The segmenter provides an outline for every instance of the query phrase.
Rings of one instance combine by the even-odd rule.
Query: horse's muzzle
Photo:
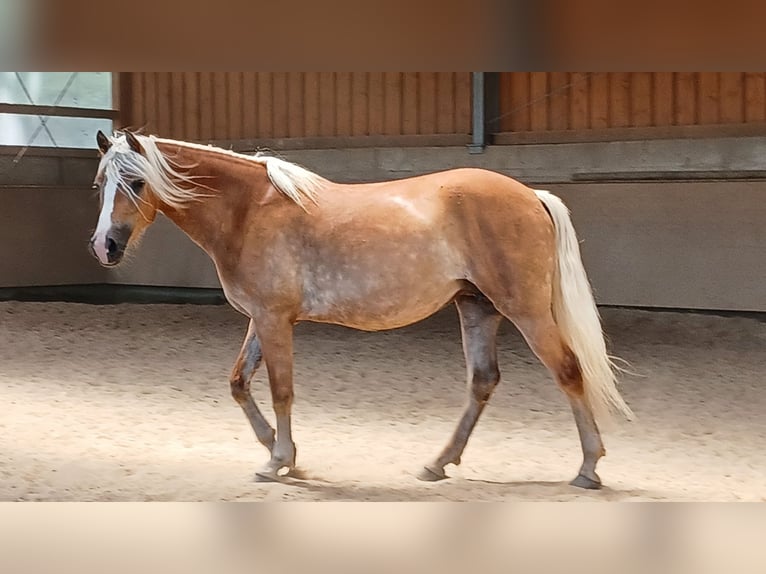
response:
[[[132,230],[129,226],[114,226],[104,236],[94,235],[89,242],[89,246],[92,253],[99,261],[102,266],[111,267],[120,263],[124,255]]]

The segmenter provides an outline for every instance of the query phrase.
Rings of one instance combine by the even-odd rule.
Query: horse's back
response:
[[[533,190],[519,181],[500,173],[480,168],[455,168],[453,169],[382,182],[351,184],[335,184],[325,197],[329,215],[334,212],[371,210],[382,213],[386,211],[385,205],[392,200],[413,202],[426,211],[443,210],[446,214],[476,207],[487,216],[490,206],[500,217],[526,210],[537,211],[542,207]]]
[[[477,241],[495,241],[516,234],[523,234],[529,237],[536,235],[535,229],[547,236],[551,236],[552,223],[543,205],[533,189],[512,178],[500,173],[479,168],[458,168],[399,181],[400,186],[391,189],[438,204],[443,217],[459,225],[467,238]]]
[[[463,167],[413,176],[401,179],[380,182],[360,184],[351,184],[344,187],[359,187],[388,192],[406,190],[419,191],[433,194],[434,189],[458,188],[471,193],[510,193],[524,195],[534,195],[534,191],[517,180],[501,173],[481,168]]]
[[[538,232],[551,238],[552,224],[542,203],[532,189],[520,182],[500,173],[479,168],[457,168],[391,181],[357,184],[336,184],[320,203],[320,228],[328,224],[336,231],[339,225],[360,230],[376,228],[387,234],[400,230],[405,236],[409,233],[446,234],[457,251],[478,249],[486,242],[507,244],[509,239],[519,244],[525,236],[534,239]]]
[[[518,181],[497,172],[476,168],[457,168],[393,181],[342,186],[325,215],[333,224],[345,219],[359,236],[379,235],[386,239],[396,238],[396,245],[405,249],[428,250],[428,244],[446,246],[444,265],[464,278],[478,277],[494,269],[505,279],[509,273],[535,260],[547,268],[551,266],[555,248],[553,224],[542,203],[532,189]]]
[[[517,211],[521,208],[532,208],[535,212],[541,204],[533,189],[510,177],[497,172],[479,168],[457,168],[451,170],[430,174],[433,178],[433,182],[438,185],[439,194],[449,200],[464,199],[474,200],[485,207],[489,204],[495,205],[503,212],[509,209]]]

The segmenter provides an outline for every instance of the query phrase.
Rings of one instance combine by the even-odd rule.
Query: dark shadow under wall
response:
[[[94,284],[40,286],[26,287],[0,287],[0,301],[49,302],[66,302],[102,305],[111,305],[124,303],[151,304],[179,304],[222,305],[227,303],[222,289],[206,288],[164,287],[133,285]]]

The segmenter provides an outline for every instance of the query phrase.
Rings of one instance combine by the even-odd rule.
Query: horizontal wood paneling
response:
[[[126,85],[130,86],[128,117],[121,118],[124,126],[143,127],[146,132],[186,140],[236,140],[243,139],[357,136],[470,134],[471,73],[424,73],[258,72],[188,72],[158,73],[138,72],[126,74]]]
[[[501,74],[500,89],[500,130],[504,132],[529,132],[618,128],[740,124],[765,121],[766,117],[766,73],[715,72],[655,73],[651,72],[619,73],[596,73],[510,72]]]

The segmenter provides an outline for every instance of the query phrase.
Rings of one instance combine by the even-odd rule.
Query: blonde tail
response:
[[[607,353],[599,315],[581,258],[577,237],[569,215],[569,210],[559,198],[546,191],[535,190],[536,195],[543,203],[552,217],[556,233],[557,264],[553,284],[553,315],[565,341],[577,358],[582,375],[585,395],[597,421],[602,424],[610,423],[612,412],[620,413],[631,420],[633,413],[620,395],[616,385],[615,367]]]

